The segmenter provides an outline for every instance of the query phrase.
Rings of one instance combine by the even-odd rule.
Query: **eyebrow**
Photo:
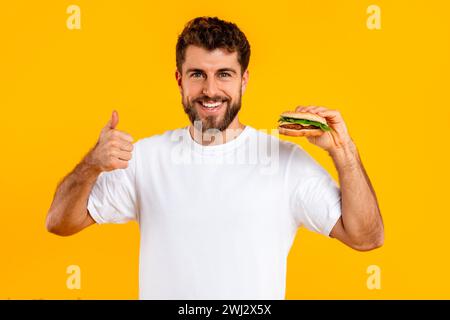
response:
[[[235,74],[237,74],[237,73],[234,69],[230,68],[222,68],[217,71],[219,72],[224,72],[226,71],[231,72]],[[195,72],[199,72],[203,73],[204,71],[201,69],[195,68],[191,68],[187,70],[186,73]]]

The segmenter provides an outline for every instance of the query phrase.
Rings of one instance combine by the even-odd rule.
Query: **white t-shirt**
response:
[[[192,139],[187,127],[173,130],[136,141],[128,168],[100,173],[88,200],[88,211],[97,223],[124,223],[135,219],[140,225],[140,299],[285,299],[286,265],[288,255],[298,227],[302,226],[327,236],[341,215],[341,202],[340,191],[336,183],[324,169],[297,144],[280,140],[275,136],[247,126],[234,140],[219,145],[203,146]]]

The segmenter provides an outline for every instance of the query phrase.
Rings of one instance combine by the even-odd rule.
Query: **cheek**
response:
[[[202,94],[202,87],[199,85],[194,83],[194,84],[191,83],[187,83],[183,85],[183,96],[187,99],[191,100],[195,98],[196,98]]]
[[[241,85],[239,82],[238,84],[234,83],[232,84],[230,84],[223,88],[223,92],[228,96],[232,98],[230,99],[236,100],[238,99],[240,94],[241,89]]]

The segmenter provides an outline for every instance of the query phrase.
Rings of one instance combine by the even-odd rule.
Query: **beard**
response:
[[[239,96],[236,102],[230,104],[230,99],[223,97],[218,96],[211,98],[206,96],[202,96],[189,102],[182,97],[182,102],[185,113],[188,115],[190,122],[194,125],[200,121],[201,121],[202,129],[203,134],[206,130],[215,129],[221,131],[221,132],[228,128],[231,122],[233,121],[240,110],[241,106],[242,94],[242,90],[240,90]],[[200,117],[195,106],[196,102],[203,101],[201,100],[224,101],[225,107],[226,108],[222,119],[220,119],[221,115],[212,115],[202,119]]]

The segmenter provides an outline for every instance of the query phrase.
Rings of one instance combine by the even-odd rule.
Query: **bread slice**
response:
[[[319,129],[290,129],[279,127],[278,126],[278,130],[280,134],[290,136],[297,136],[295,137],[302,136],[306,136],[304,137],[311,136],[321,136],[324,132],[323,130]]]
[[[281,117],[285,117],[297,119],[305,119],[307,120],[319,122],[323,124],[327,125],[326,119],[316,114],[311,113],[307,112],[300,112],[286,111],[281,114]]]

